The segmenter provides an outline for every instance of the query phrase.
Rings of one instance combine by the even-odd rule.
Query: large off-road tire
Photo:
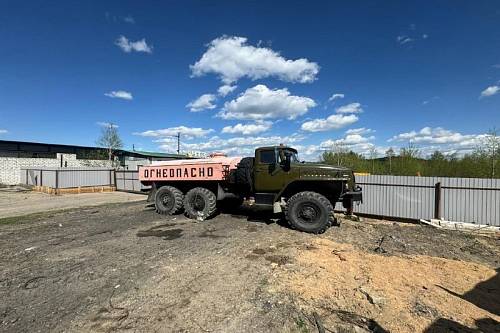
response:
[[[246,193],[251,193],[253,190],[253,175],[254,157],[245,157],[240,160],[235,171],[235,181],[239,188],[241,192]]]
[[[204,220],[213,216],[216,211],[216,207],[217,199],[215,193],[205,188],[201,187],[197,187],[192,189],[187,192],[184,198],[184,202],[185,214],[190,218],[200,220]]]
[[[292,228],[305,232],[318,234],[324,232],[333,224],[335,224],[334,207],[326,197],[318,193],[309,191],[304,191],[293,195],[287,202],[285,213],[286,220]]]
[[[167,215],[171,215],[176,214],[180,212],[183,206],[183,196],[182,192],[178,189],[172,186],[161,186],[157,191],[155,195],[155,204],[156,212],[160,214]]]

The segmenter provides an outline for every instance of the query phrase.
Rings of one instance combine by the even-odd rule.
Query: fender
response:
[[[282,195],[288,191],[288,190],[293,189],[292,193],[295,193],[308,190],[318,192],[328,197],[331,197],[337,191],[339,196],[340,196],[344,187],[343,184],[347,182],[347,179],[339,178],[329,178],[327,183],[324,178],[319,179],[309,178],[302,179],[294,180],[285,185],[276,195],[273,202],[279,202]]]

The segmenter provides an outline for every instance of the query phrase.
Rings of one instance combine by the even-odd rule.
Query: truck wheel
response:
[[[293,195],[287,202],[285,213],[286,219],[292,228],[302,231],[317,234],[325,232],[331,225],[335,223],[334,208],[328,199],[324,196],[316,192],[304,191]]]
[[[178,189],[174,187],[170,186],[163,186],[157,190],[155,197],[155,206],[157,213],[165,215],[172,215],[178,213],[182,209],[183,203],[183,196],[182,192]]]
[[[184,198],[184,202],[185,212],[188,217],[194,219],[199,219],[204,220],[210,217],[215,213],[216,209],[216,195],[211,191],[205,188],[201,187],[197,187],[192,189],[187,192]]]

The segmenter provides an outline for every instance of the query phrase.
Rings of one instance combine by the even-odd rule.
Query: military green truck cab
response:
[[[297,150],[284,146],[259,147],[255,152],[255,158],[245,158],[241,160],[236,171],[236,183],[252,184],[246,187],[248,196],[253,196],[256,205],[272,205],[275,212],[284,212],[286,219],[292,227],[302,231],[317,233],[323,232],[330,226],[337,223],[333,215],[336,202],[342,202],[348,214],[352,214],[354,202],[362,202],[362,191],[360,187],[355,185],[355,180],[353,172],[346,168],[317,163],[306,163],[299,160]]]

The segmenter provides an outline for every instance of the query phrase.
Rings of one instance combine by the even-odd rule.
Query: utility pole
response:
[[[179,156],[180,152],[180,137],[181,133],[179,132],[178,131],[176,138],[177,136],[177,153]]]
[[[175,135],[169,135],[166,137],[175,138],[176,138],[177,142],[177,154],[180,154],[180,142],[181,132],[179,132]]]
[[[390,147],[386,152],[386,156],[388,157],[389,161],[389,174],[392,174],[392,159],[395,154],[394,155],[394,151],[392,147]]]

